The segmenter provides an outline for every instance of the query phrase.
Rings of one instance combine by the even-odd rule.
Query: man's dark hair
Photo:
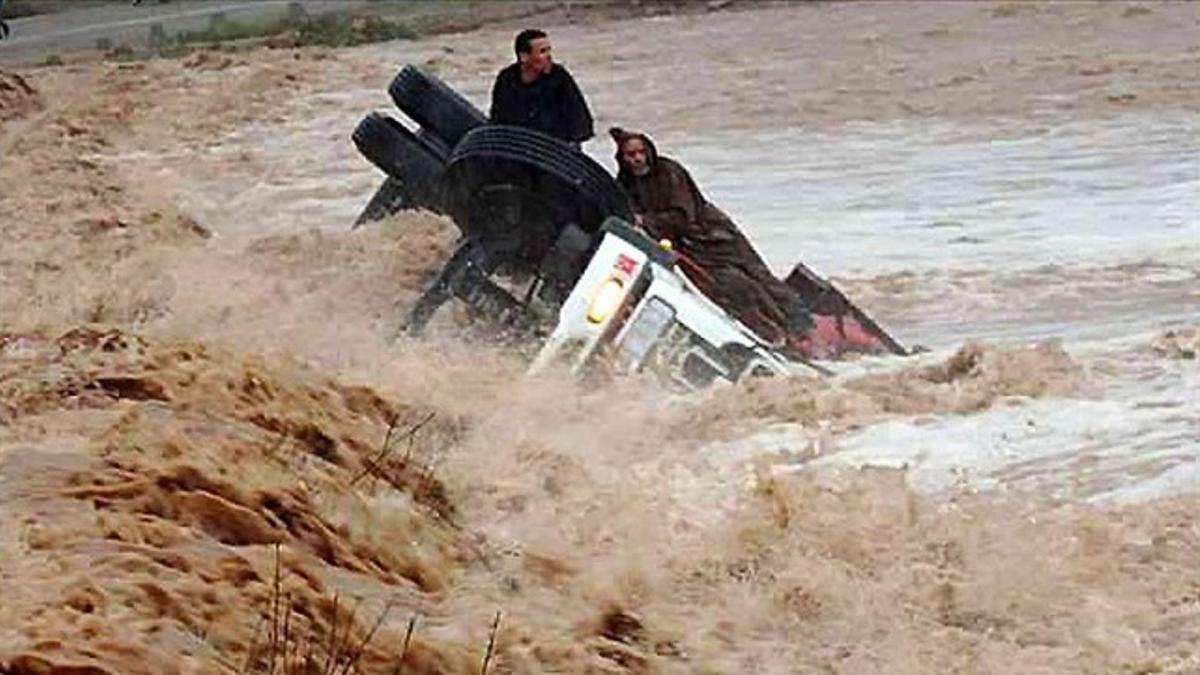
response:
[[[531,42],[536,39],[548,37],[544,31],[537,29],[525,29],[518,34],[514,41],[514,51],[519,61],[520,54],[531,52]]]

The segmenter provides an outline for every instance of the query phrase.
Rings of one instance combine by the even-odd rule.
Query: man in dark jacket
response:
[[[685,168],[668,157],[659,156],[653,143],[645,134],[613,128],[610,133],[617,145],[618,180],[632,199],[636,223],[656,239],[670,240],[689,279],[709,298],[729,312],[765,340],[806,353],[811,350],[807,335],[812,326],[810,314],[801,297],[773,274],[746,238],[728,216],[706,200]]]
[[[517,61],[499,72],[493,86],[490,119],[492,123],[528,127],[548,134],[576,146],[594,135],[593,120],[585,100],[575,81],[565,67],[552,61],[550,40],[544,31],[529,29],[517,34],[514,45]]]

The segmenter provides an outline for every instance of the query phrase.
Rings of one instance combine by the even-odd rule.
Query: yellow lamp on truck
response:
[[[594,295],[586,315],[588,321],[595,324],[603,323],[620,305],[624,296],[624,289],[620,280],[610,277],[599,287]]]

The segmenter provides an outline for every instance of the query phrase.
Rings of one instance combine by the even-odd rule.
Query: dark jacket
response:
[[[580,143],[594,136],[593,120],[584,97],[567,69],[560,64],[555,64],[550,71],[529,84],[521,82],[520,63],[513,63],[499,72],[493,86],[490,119],[491,123],[522,126],[543,132],[567,142]]]
[[[769,340],[784,340],[789,334],[806,331],[811,324],[804,302],[796,293],[774,275],[747,239],[725,213],[707,201],[685,168],[674,160],[659,155],[651,139],[644,134],[615,128],[609,131],[617,143],[618,180],[630,197],[636,213],[642,216],[642,225],[653,238],[671,240],[689,277],[708,297],[731,313],[761,336]],[[625,140],[638,137],[646,144],[650,169],[645,176],[636,176],[623,165],[620,150]]]

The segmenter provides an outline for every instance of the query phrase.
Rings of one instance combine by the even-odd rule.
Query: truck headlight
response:
[[[588,321],[595,324],[603,323],[620,305],[624,297],[625,292],[621,281],[615,278],[609,278],[598,288],[588,308],[586,316]]]

